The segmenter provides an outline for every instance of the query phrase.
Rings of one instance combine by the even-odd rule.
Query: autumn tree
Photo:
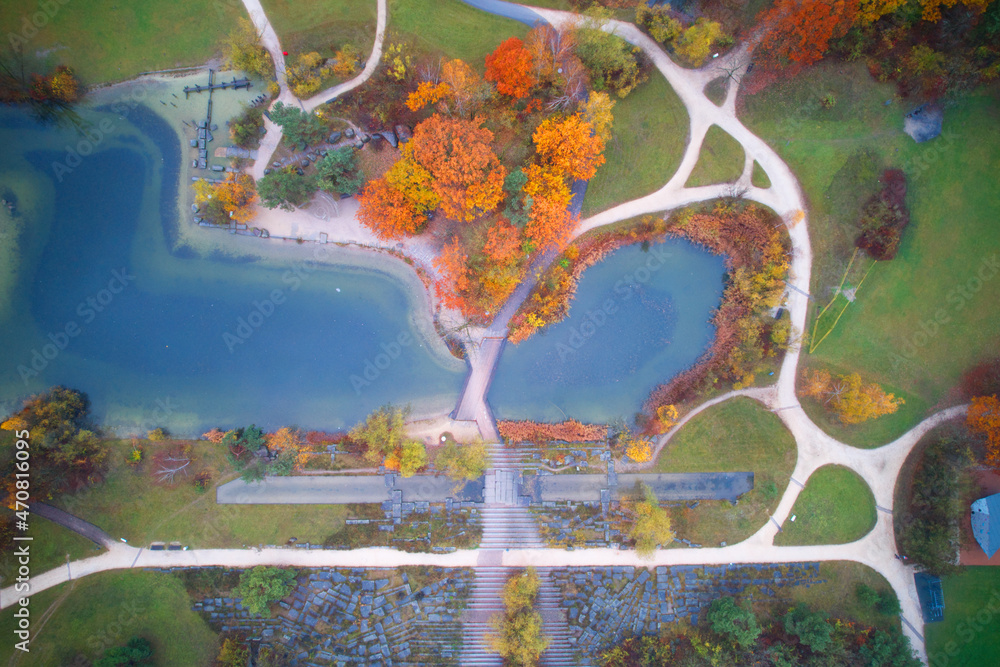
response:
[[[476,71],[461,59],[454,59],[443,63],[441,69],[441,81],[449,87],[449,99],[452,104],[456,115],[464,117],[472,114],[486,97],[486,88],[482,79]]]
[[[877,417],[894,413],[905,401],[901,398],[896,398],[892,393],[887,393],[876,383],[865,384],[859,374],[853,373],[849,375],[840,376],[840,383],[831,402],[841,421],[846,424],[857,424]]]
[[[570,178],[587,180],[593,177],[598,167],[606,162],[603,154],[604,140],[593,132],[593,128],[579,113],[562,119],[552,118],[545,119],[533,133],[533,141],[541,162],[556,172],[568,175]]]
[[[857,0],[776,0],[775,4],[758,21],[764,29],[758,48],[774,68],[789,62],[801,65],[809,65],[819,60],[827,50],[831,39],[842,36],[853,22],[857,6]]]
[[[525,199],[530,198],[531,202],[527,223],[524,231],[526,237],[534,244],[535,249],[543,251],[565,245],[571,237],[577,221],[569,214],[568,207],[571,197],[571,193],[563,177],[537,165],[531,165],[525,172],[528,179],[523,189]]]
[[[369,182],[358,196],[360,205],[356,215],[358,220],[374,232],[376,236],[383,240],[388,240],[413,235],[426,220],[426,216],[420,213],[401,191],[389,184],[384,177]]]
[[[429,104],[435,104],[447,97],[451,94],[451,87],[445,83],[436,83],[428,81],[424,81],[419,84],[416,90],[409,94],[405,103],[407,107],[412,111],[417,111]]]
[[[56,100],[63,103],[73,103],[79,99],[79,83],[71,68],[64,66],[58,66],[49,80],[49,85],[52,97]]]
[[[507,581],[503,590],[503,597],[505,605],[505,613],[495,615],[491,620],[493,631],[489,638],[492,649],[506,659],[509,664],[521,667],[532,667],[538,664],[539,658],[551,641],[542,634],[542,617],[533,609],[540,587],[537,571],[530,567],[522,574],[516,575]]]
[[[484,247],[484,251],[489,258],[497,262],[505,263],[518,258],[521,254],[521,245],[520,230],[504,218],[501,218],[487,230],[487,241]]]
[[[693,66],[700,67],[707,58],[714,43],[724,37],[721,25],[717,22],[702,17],[686,29],[674,40],[674,49],[676,53]]]
[[[595,135],[605,144],[610,140],[613,121],[613,109],[616,102],[610,99],[609,94],[602,92],[592,91],[582,109],[582,118],[592,126]]]
[[[462,248],[460,241],[456,238],[445,245],[438,257],[433,260],[434,267],[442,274],[442,278],[435,282],[435,292],[442,301],[445,307],[461,309],[469,307],[462,295],[470,286],[470,279],[468,267],[468,258]]]
[[[440,204],[445,215],[464,221],[471,221],[480,214],[496,207],[503,200],[503,185],[506,172],[492,149],[493,133],[480,126],[479,122],[434,115],[416,126],[411,142],[414,159],[429,171],[434,180],[432,187],[440,199]]]
[[[321,84],[321,73],[320,69],[323,59],[318,52],[310,52],[298,55],[294,65],[286,66],[286,78],[294,93],[297,97],[304,98],[318,91]]]
[[[575,30],[568,30],[558,31],[548,24],[544,23],[536,26],[529,31],[524,42],[524,47],[531,56],[532,75],[536,80],[556,85],[560,77],[558,70],[565,61],[576,57],[575,52],[577,42]]]
[[[415,440],[410,440],[404,443],[399,454],[400,463],[399,468],[400,474],[404,477],[410,477],[427,465],[428,459],[426,449],[423,443]]]
[[[670,518],[666,511],[659,506],[659,502],[651,487],[640,483],[639,488],[640,499],[627,503],[625,508],[633,521],[628,532],[630,539],[635,541],[637,553],[644,558],[651,558],[658,546],[670,543],[674,537]]]
[[[595,89],[608,88],[616,92],[618,96],[624,98],[645,79],[639,65],[639,57],[640,50],[619,37],[603,29],[608,14],[599,12],[576,31],[576,53],[590,72]]]
[[[504,41],[490,54],[486,56],[485,61],[486,68],[485,79],[495,83],[499,92],[515,99],[525,98],[538,82],[533,73],[532,55],[519,38],[511,37]]]
[[[434,179],[430,172],[414,158],[412,141],[403,146],[401,159],[397,160],[385,175],[385,179],[388,184],[399,191],[416,212],[420,214],[425,214],[437,208],[440,202],[440,198],[433,186]]]
[[[358,62],[361,58],[361,54],[357,47],[350,43],[345,43],[334,55],[335,62],[331,70],[337,77],[346,78],[351,76],[358,70]]]
[[[483,475],[489,466],[489,459],[485,445],[478,443],[467,445],[459,445],[453,442],[449,441],[436,456],[435,465],[453,479],[470,481],[477,479]]]
[[[265,78],[273,78],[273,67],[270,55],[261,44],[260,35],[250,20],[239,17],[237,27],[230,32],[223,45],[223,53],[229,65],[233,68]]]
[[[995,395],[972,398],[967,414],[967,423],[970,429],[985,436],[987,445],[986,463],[995,468],[1000,469],[1000,400]]]
[[[235,174],[229,173],[223,182],[216,185],[214,195],[231,219],[240,223],[247,223],[254,218],[254,206],[258,198],[253,178],[249,174],[239,173]]]

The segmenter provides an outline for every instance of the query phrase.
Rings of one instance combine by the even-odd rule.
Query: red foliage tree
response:
[[[841,36],[851,27],[857,13],[858,0],[777,0],[770,10],[763,14],[759,22],[764,28],[758,47],[773,68],[790,62],[801,65],[807,65],[818,61],[828,49],[830,39]]]
[[[486,68],[485,79],[495,83],[498,91],[515,99],[525,98],[537,83],[532,71],[533,61],[531,52],[526,48],[521,40],[515,37],[511,37],[499,45],[494,52],[486,56],[485,61]]]
[[[414,234],[419,226],[427,219],[421,215],[403,193],[389,185],[383,177],[369,182],[358,197],[360,205],[357,215],[358,220],[368,227],[382,240],[388,240]]]

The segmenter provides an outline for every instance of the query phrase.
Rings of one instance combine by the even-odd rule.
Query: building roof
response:
[[[1000,493],[974,501],[971,507],[971,522],[974,536],[986,554],[988,558],[992,557],[1000,547]]]

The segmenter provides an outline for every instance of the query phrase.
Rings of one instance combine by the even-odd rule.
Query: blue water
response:
[[[568,417],[591,422],[604,422],[617,418],[631,419],[654,388],[693,365],[709,346],[715,331],[709,320],[720,299],[723,286],[724,260],[684,240],[669,240],[645,250],[636,244],[616,251],[583,274],[568,318],[518,345],[506,345],[488,397],[498,419],[562,420]]]
[[[403,283],[382,274],[333,267],[315,261],[312,243],[292,249],[290,259],[277,260],[217,253],[204,256],[190,248],[174,249],[177,137],[162,120],[147,111],[128,120],[142,131],[122,131],[57,183],[51,165],[65,156],[64,145],[77,140],[73,132],[25,124],[17,114],[0,115],[0,139],[7,148],[0,160],[0,189],[11,186],[2,177],[16,170],[22,182],[13,190],[23,202],[18,277],[0,331],[0,399],[8,410],[26,395],[58,383],[73,386],[89,393],[97,420],[122,432],[139,432],[160,425],[184,435],[253,422],[271,429],[292,423],[307,428],[348,427],[380,404],[413,403],[415,411],[446,411],[453,406],[464,375],[464,363],[433,354],[409,316],[417,305]],[[232,237],[220,232],[222,244]]]

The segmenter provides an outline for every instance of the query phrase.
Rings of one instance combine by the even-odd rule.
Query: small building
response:
[[[923,572],[916,572],[914,577],[923,617],[925,624],[943,621],[945,608],[943,592],[940,578]]]
[[[971,505],[971,523],[974,536],[988,558],[992,557],[1000,547],[1000,493],[977,500]]]

